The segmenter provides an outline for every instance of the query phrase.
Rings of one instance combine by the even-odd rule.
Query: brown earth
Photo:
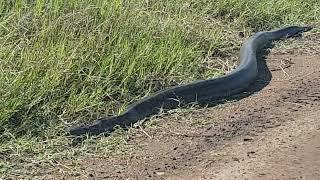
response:
[[[256,82],[247,91],[240,96],[236,97],[237,101],[229,102],[208,108],[203,108],[174,113],[153,119],[150,123],[156,123],[157,128],[147,127],[129,138],[128,143],[140,147],[127,154],[105,158],[85,158],[78,163],[83,167],[83,173],[76,176],[56,174],[55,177],[68,179],[72,178],[83,179],[227,179],[320,179],[320,68],[320,53],[316,47],[320,47],[317,36],[309,36],[302,40],[294,41],[297,47],[283,50],[276,49],[267,57],[266,61],[260,58],[259,63],[260,75]],[[303,48],[299,45],[309,46],[309,48]],[[270,68],[266,68],[265,61]]]

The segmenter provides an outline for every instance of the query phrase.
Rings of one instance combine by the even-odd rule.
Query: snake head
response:
[[[302,33],[309,31],[314,28],[311,26],[293,26],[291,27],[290,27],[287,29],[288,31],[286,38],[301,37],[302,35]]]
[[[301,27],[303,28],[303,32],[306,32],[311,30],[315,27],[311,26],[303,26],[305,27]]]

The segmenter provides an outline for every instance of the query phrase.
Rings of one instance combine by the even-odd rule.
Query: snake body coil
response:
[[[146,117],[159,112],[161,108],[166,109],[170,109],[178,107],[181,103],[186,104],[193,102],[206,102],[227,97],[234,94],[239,93],[249,86],[249,84],[253,82],[257,76],[258,73],[257,66],[256,52],[265,45],[273,41],[297,36],[304,32],[308,31],[313,28],[309,27],[292,26],[272,31],[258,32],[243,44],[240,51],[239,66],[233,71],[231,73],[224,76],[212,79],[197,81],[184,85],[177,86],[160,91],[137,102],[129,106],[127,110],[118,116],[107,118],[101,118],[89,125],[79,126],[74,127],[69,130],[70,135],[79,136],[86,134],[97,135],[104,132],[111,132],[117,124],[122,127],[128,126]]]

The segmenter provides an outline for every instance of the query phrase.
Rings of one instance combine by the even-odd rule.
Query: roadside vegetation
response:
[[[92,121],[98,117],[115,115],[124,110],[127,105],[151,93],[164,88],[198,79],[204,79],[221,75],[233,68],[233,63],[242,42],[253,32],[291,25],[319,25],[320,1],[316,0],[194,0],[161,1],[151,0],[24,0],[0,1],[0,178],[10,174],[22,175],[33,172],[23,167],[27,165],[39,167],[56,164],[61,160],[91,154],[106,156],[112,153],[120,153],[131,147],[125,145],[126,141],[121,129],[109,137],[89,139],[76,146],[71,145],[71,140],[66,137],[65,130],[72,125]],[[239,32],[244,33],[245,38],[239,37]]]

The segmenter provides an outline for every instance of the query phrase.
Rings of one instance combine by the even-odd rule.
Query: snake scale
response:
[[[79,136],[87,134],[95,135],[112,132],[115,126],[126,127],[131,125],[136,122],[149,116],[160,112],[161,109],[171,109],[176,108],[182,104],[180,103],[187,104],[194,102],[206,102],[221,99],[241,92],[251,84],[256,78],[258,73],[257,64],[257,52],[266,45],[274,41],[284,39],[301,35],[302,33],[313,29],[309,26],[290,26],[284,28],[268,31],[258,32],[246,41],[241,47],[240,52],[239,64],[237,68],[230,73],[221,77],[205,80],[194,81],[188,84],[175,86],[155,93],[131,105],[120,115],[112,117],[101,118],[92,123],[93,124],[76,126],[69,129],[69,134],[73,136]]]

